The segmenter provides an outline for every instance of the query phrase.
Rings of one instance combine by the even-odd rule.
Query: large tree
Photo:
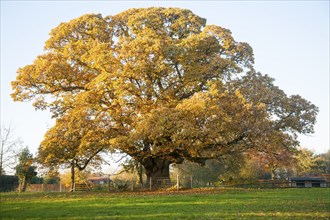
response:
[[[314,159],[313,172],[319,174],[330,174],[330,148],[326,153],[315,155]]]
[[[100,128],[90,130],[91,134],[97,135],[100,129],[109,134],[100,137],[100,141],[108,144],[109,148],[118,150],[129,155],[144,166],[148,178],[153,177],[169,177],[169,166],[173,163],[181,163],[186,160],[203,164],[207,160],[241,153],[252,148],[263,149],[270,140],[280,140],[281,144],[276,143],[280,148],[284,145],[294,145],[296,138],[295,133],[311,133],[315,121],[316,107],[298,96],[292,98],[287,103],[284,93],[279,92],[280,99],[267,98],[273,94],[270,87],[274,87],[271,80],[267,84],[261,83],[264,79],[262,75],[254,73],[252,48],[246,43],[235,41],[229,30],[215,25],[206,25],[206,20],[187,10],[175,8],[143,8],[128,10],[113,16],[104,17],[94,14],[85,15],[66,23],[62,23],[50,32],[50,38],[46,43],[44,53],[31,64],[19,69],[17,79],[12,84],[14,91],[12,96],[15,101],[34,100],[34,106],[38,109],[50,109],[54,117],[63,118],[73,118],[81,109],[85,109],[90,118],[89,122]],[[252,97],[254,90],[249,90],[251,84],[256,86],[256,92],[263,92],[266,98]],[[305,109],[311,112],[307,118],[301,112]],[[273,111],[278,115],[283,117],[274,117]],[[251,73],[242,78],[247,71]]]

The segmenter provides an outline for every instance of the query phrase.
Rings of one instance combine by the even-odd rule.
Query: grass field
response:
[[[118,219],[164,219],[168,220],[173,219],[330,219],[330,189],[312,188],[314,189],[298,189],[252,190],[234,189],[210,190],[198,190],[174,192],[151,192],[129,193],[22,193],[1,193],[1,219]]]

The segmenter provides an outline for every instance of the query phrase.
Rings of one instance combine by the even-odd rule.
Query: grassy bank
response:
[[[1,194],[1,219],[158,219],[274,219],[330,219],[330,204],[329,189],[324,189],[288,189],[266,190],[240,190],[236,189],[226,190],[196,190],[184,192],[134,193],[22,193],[5,193]]]

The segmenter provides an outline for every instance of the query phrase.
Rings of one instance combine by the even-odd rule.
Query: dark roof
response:
[[[294,177],[296,178],[291,178],[291,181],[321,181],[321,182],[325,181],[325,179],[317,177]]]

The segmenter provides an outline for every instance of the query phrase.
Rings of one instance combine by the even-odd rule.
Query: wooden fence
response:
[[[254,188],[265,189],[269,189],[274,188],[272,189],[279,188],[294,188],[296,187],[293,182],[287,181],[256,181],[252,182],[248,182],[236,183],[222,185],[225,187],[245,188]],[[325,187],[329,188],[330,186],[330,182],[326,182],[326,183]]]
[[[63,184],[29,184],[26,191],[31,192],[68,192],[70,189],[70,187],[67,187]]]
[[[145,190],[155,190],[168,189],[175,190],[191,188],[197,187],[200,188],[206,188],[211,186],[194,186],[194,182],[193,177],[189,177],[185,178],[177,176],[177,178],[163,178],[151,179],[149,184],[142,187],[134,180],[127,182],[123,185],[119,185],[112,182],[107,183],[109,184],[99,184],[88,186],[81,186],[82,184],[76,186],[76,191],[133,191],[142,189]],[[230,183],[222,185],[216,185],[211,187],[248,188],[270,189],[281,188],[291,188],[295,186],[289,181],[254,181],[252,182],[246,182]],[[69,192],[71,188],[61,184],[29,184],[26,191],[33,192]],[[326,182],[326,187],[330,187],[330,182]]]

